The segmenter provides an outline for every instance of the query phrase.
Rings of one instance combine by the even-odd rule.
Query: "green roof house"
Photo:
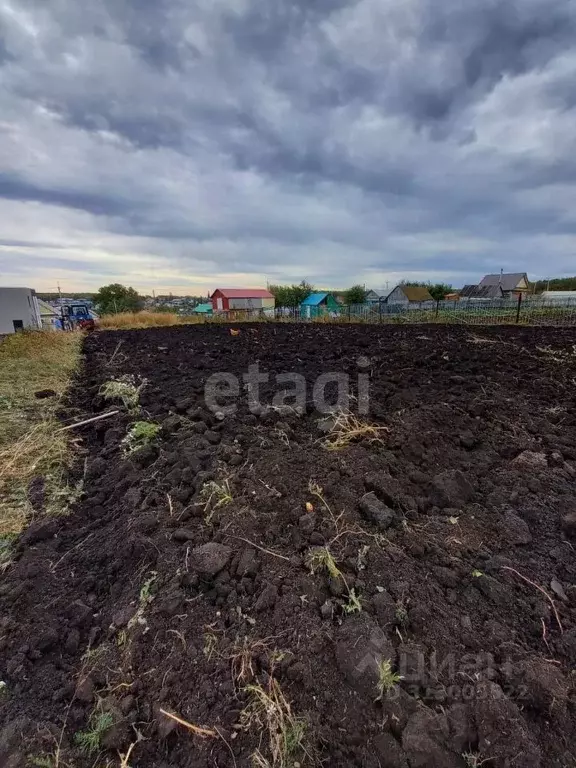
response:
[[[312,293],[300,304],[301,317],[314,318],[329,313],[333,311],[338,312],[340,307],[333,294],[326,292],[321,293]]]

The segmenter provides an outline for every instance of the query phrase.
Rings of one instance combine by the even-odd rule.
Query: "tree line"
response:
[[[299,284],[294,284],[289,286],[277,285],[269,285],[268,290],[274,295],[276,307],[294,308],[300,306],[301,303],[313,293],[320,292],[336,293],[342,296],[345,304],[361,304],[365,302],[367,293],[365,287],[359,284],[343,291],[326,291],[322,289],[318,289],[303,279]]]
[[[117,283],[104,286],[93,296],[94,303],[101,314],[109,314],[123,312],[136,312],[143,308],[144,300],[135,289]],[[319,290],[303,279],[300,283],[289,285],[269,285],[270,292],[274,295],[276,306],[290,308],[298,307],[311,294]],[[529,285],[532,293],[539,293],[545,290],[576,290],[576,277],[569,277],[535,281]],[[451,284],[419,281],[401,280],[400,285],[426,287],[434,300],[442,300],[454,290]],[[342,296],[344,304],[349,305],[364,304],[368,292],[363,285],[357,284],[345,290],[335,292]],[[169,307],[157,306],[154,311],[172,311]],[[82,294],[84,298],[90,294]]]
[[[556,290],[571,291],[576,290],[576,277],[567,277],[563,278],[556,278],[548,280],[543,280],[535,281],[530,283],[530,289],[535,293],[540,293],[545,290]]]

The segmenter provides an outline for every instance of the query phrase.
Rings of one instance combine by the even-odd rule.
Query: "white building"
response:
[[[6,288],[0,287],[0,335],[9,334],[25,329],[42,329],[42,323],[37,298],[34,290],[26,288]]]
[[[548,304],[565,305],[576,305],[576,291],[545,290],[541,293],[536,295],[534,298],[544,301]]]

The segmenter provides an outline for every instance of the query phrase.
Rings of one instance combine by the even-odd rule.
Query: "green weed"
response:
[[[133,376],[126,375],[119,378],[108,381],[103,384],[100,389],[100,394],[106,400],[119,400],[129,411],[134,412],[138,410],[140,393],[146,384],[144,379],[138,386]]]
[[[33,766],[35,768],[56,768],[56,765],[54,757],[50,755],[40,755],[36,756],[28,756],[27,760],[29,766]]]
[[[89,756],[93,756],[100,750],[102,737],[113,725],[113,715],[109,712],[98,712],[94,711],[90,717],[88,728],[75,734],[74,739],[75,742],[82,752]]]
[[[126,435],[122,441],[122,445],[125,453],[130,454],[140,450],[154,441],[160,430],[160,425],[152,422],[138,421],[131,426]]]
[[[220,484],[214,481],[209,481],[204,484],[200,493],[200,497],[204,503],[204,509],[207,514],[205,519],[208,524],[217,510],[233,502],[233,498],[230,487],[229,480],[226,479]]]
[[[396,604],[395,617],[397,621],[400,625],[405,626],[408,622],[409,617],[407,609],[405,604],[403,600],[399,600]]]
[[[399,675],[393,672],[390,660],[388,659],[383,659],[379,664],[378,671],[379,679],[377,684],[378,696],[376,700],[382,700],[386,694],[394,688],[403,678]]]
[[[149,604],[154,598],[152,587],[155,582],[157,578],[157,572],[152,570],[148,579],[146,579],[140,590],[139,595],[139,604],[143,607]]]
[[[353,588],[348,591],[348,602],[342,606],[344,611],[347,615],[358,613],[362,611],[362,606],[361,602],[354,589]]]

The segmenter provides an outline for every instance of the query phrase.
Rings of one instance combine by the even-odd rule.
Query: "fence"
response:
[[[252,320],[314,322],[357,322],[399,324],[426,323],[476,325],[522,324],[531,325],[576,326],[576,299],[561,300],[556,299],[542,300],[536,298],[520,296],[512,299],[443,301],[415,303],[406,305],[379,303],[341,306],[337,308],[307,307],[304,313],[300,307],[269,310],[234,310],[220,313],[208,318],[210,322]]]

